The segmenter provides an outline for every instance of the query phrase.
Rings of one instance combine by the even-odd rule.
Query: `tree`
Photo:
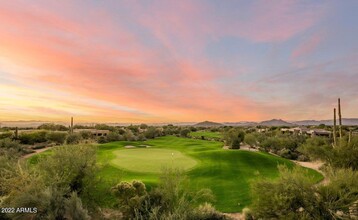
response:
[[[228,146],[232,149],[239,149],[242,141],[244,140],[245,134],[242,130],[239,130],[235,128],[231,128],[231,129],[225,132],[224,133],[224,140]]]
[[[142,129],[144,129],[148,128],[148,125],[144,124],[140,124],[140,126],[138,126]]]
[[[111,142],[123,140],[123,137],[116,132],[109,132],[107,136],[106,137],[107,142]]]
[[[152,139],[158,136],[157,129],[154,127],[148,127],[146,131],[144,133],[145,138],[150,139]]]
[[[254,134],[250,133],[248,135],[247,133],[244,137],[244,142],[250,146],[250,148],[252,148],[256,146],[257,142],[256,137],[255,138]]]
[[[190,130],[186,128],[184,130],[183,128],[180,132],[180,136],[184,137],[188,137],[188,135],[190,132]]]
[[[136,137],[133,133],[132,130],[127,130],[124,135],[123,135],[125,140],[130,141],[136,141]]]

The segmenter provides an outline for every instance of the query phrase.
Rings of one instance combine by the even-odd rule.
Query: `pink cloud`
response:
[[[260,0],[255,2],[250,10],[251,18],[247,23],[243,24],[242,31],[239,31],[241,35],[256,42],[278,42],[285,41],[315,25],[325,15],[326,11],[325,5],[314,6],[310,5],[309,7],[302,1],[291,0],[273,1]]]
[[[301,57],[312,53],[319,45],[323,40],[323,34],[321,33],[315,33],[308,38],[306,39],[294,49],[292,53],[292,57],[295,58]]]
[[[170,2],[164,1],[151,4],[146,8],[141,5],[128,4],[133,14],[130,18],[146,31],[159,45],[146,42],[128,25],[116,20],[101,9],[93,10],[89,8],[84,9],[86,20],[70,8],[76,8],[55,3],[48,10],[45,6],[29,10],[9,3],[0,5],[0,56],[28,70],[17,74],[16,80],[33,85],[44,91],[48,88],[72,94],[71,100],[53,95],[56,100],[69,108],[74,107],[88,111],[87,120],[97,117],[110,119],[137,118],[144,120],[162,120],[195,121],[208,119],[221,121],[246,120],[256,120],[267,114],[267,110],[258,108],[259,103],[242,95],[227,93],[215,80],[229,73],[203,57],[203,50],[210,40],[231,35],[244,38],[254,42],[279,42],[287,40],[315,25],[322,16],[322,12],[313,13],[313,9],[305,10],[299,7],[299,2],[258,2],[251,5],[246,19],[230,21],[227,25],[216,20],[215,10],[212,6],[191,1]],[[35,112],[51,115],[69,115],[71,110],[56,111],[47,107],[33,107]],[[92,103],[76,102],[73,97],[92,99]],[[124,106],[128,107],[128,111],[120,109]]]

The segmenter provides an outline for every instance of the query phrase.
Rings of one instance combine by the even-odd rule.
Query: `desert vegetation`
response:
[[[357,177],[358,145],[358,137],[351,135],[356,127],[319,125],[310,129],[324,129],[332,134],[328,136],[314,136],[304,133],[286,133],[289,128],[276,126],[238,127],[228,126],[200,127],[167,125],[163,126],[150,126],[145,124],[125,126],[110,126],[103,124],[89,126],[71,125],[67,127],[54,124],[44,124],[33,130],[2,128],[0,143],[0,203],[2,207],[36,207],[36,213],[29,214],[15,213],[1,214],[2,219],[191,219],[231,219],[226,213],[242,212],[246,219],[342,219],[354,218],[357,209],[358,193]],[[319,172],[296,165],[296,161],[314,161],[321,160],[324,164]]]

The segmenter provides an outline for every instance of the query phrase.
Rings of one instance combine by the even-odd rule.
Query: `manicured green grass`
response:
[[[136,171],[133,169],[122,169],[112,163],[123,150],[124,155],[132,150],[137,150],[143,157],[153,158],[157,157],[156,152],[163,152],[161,151],[151,151],[156,149],[182,152],[181,154],[194,159],[197,163],[195,167],[187,172],[190,182],[190,187],[195,190],[203,188],[210,188],[213,192],[216,198],[216,202],[214,204],[218,210],[226,212],[236,212],[240,211],[251,202],[250,193],[250,182],[257,178],[276,178],[278,175],[277,164],[285,164],[289,167],[296,166],[291,161],[265,153],[259,152],[251,152],[239,150],[223,150],[221,142],[209,141],[175,137],[168,136],[142,142],[116,142],[100,145],[98,152],[98,160],[102,167],[98,175],[105,181],[98,190],[98,196],[103,197],[103,205],[108,206],[112,205],[115,200],[108,192],[108,189],[117,183],[121,180],[125,180],[129,181],[134,179],[141,180],[150,188],[158,182],[158,174],[151,172],[142,172],[147,169],[140,159],[133,158],[132,160],[127,160],[126,163],[131,163],[136,164]],[[149,152],[141,151],[146,149],[127,149],[123,146],[130,145],[138,146],[143,144],[151,146]],[[311,175],[318,181],[322,179],[322,175],[313,170],[306,169],[309,176]]]
[[[135,148],[137,149],[116,150],[112,152],[117,156],[109,162],[119,168],[127,170],[136,172],[149,173],[160,173],[164,167],[168,167],[179,168],[184,170],[188,170],[194,167],[198,163],[190,157],[185,155],[179,151],[171,149],[141,148]]]
[[[222,138],[222,134],[219,132],[203,131],[197,131],[195,132],[191,132],[190,131],[189,136],[194,137],[202,138],[200,137],[204,136],[206,138]]]

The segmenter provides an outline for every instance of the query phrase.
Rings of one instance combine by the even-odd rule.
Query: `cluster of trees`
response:
[[[51,155],[38,158],[37,163],[31,165],[24,160],[19,160],[4,156],[0,156],[0,207],[32,207],[37,209],[34,214],[16,212],[7,214],[3,213],[0,214],[0,219],[90,219],[90,214],[96,210],[96,196],[93,195],[97,182],[95,174],[97,168],[96,161],[96,151],[95,147],[82,145],[76,146],[71,146],[67,145],[54,149]]]
[[[280,172],[280,176],[278,180],[272,180],[260,179],[254,182],[252,186],[253,203],[250,208],[245,211],[247,219],[342,219],[358,219],[358,138],[347,135],[339,138],[336,145],[330,138],[318,137],[313,137],[306,140],[296,149],[311,160],[319,159],[325,163],[323,170],[327,181],[323,183],[315,183],[303,169],[295,168],[292,171],[285,167],[279,167]]]
[[[225,130],[223,134],[223,139],[225,143],[225,145],[232,149],[240,149],[241,144],[244,140],[245,134],[241,129],[235,128],[231,128],[226,130]]]
[[[117,197],[119,207],[123,214],[125,219],[167,219],[218,220],[226,219],[226,216],[215,209],[209,202],[214,200],[212,192],[206,188],[196,192],[188,190],[188,181],[183,173],[180,170],[166,169],[161,176],[158,186],[148,191],[144,183],[139,181],[125,182],[121,182],[112,188],[113,194]]]
[[[354,218],[353,213],[358,211],[358,172],[348,169],[330,169],[326,174],[329,181],[326,185],[322,184],[316,184],[302,168],[297,167],[291,170],[283,166],[279,167],[280,173],[279,179],[274,181],[272,180],[261,179],[256,181],[252,184],[253,198],[253,202],[250,208],[245,210],[246,218],[249,219],[313,219],[350,219]]]
[[[313,160],[318,159],[324,161],[328,165],[334,168],[350,168],[356,171],[358,170],[358,137],[356,136],[349,140],[348,137],[345,137],[341,140],[339,145],[335,146],[328,140],[320,137],[316,137],[309,139],[306,143],[301,146],[299,150]]]

